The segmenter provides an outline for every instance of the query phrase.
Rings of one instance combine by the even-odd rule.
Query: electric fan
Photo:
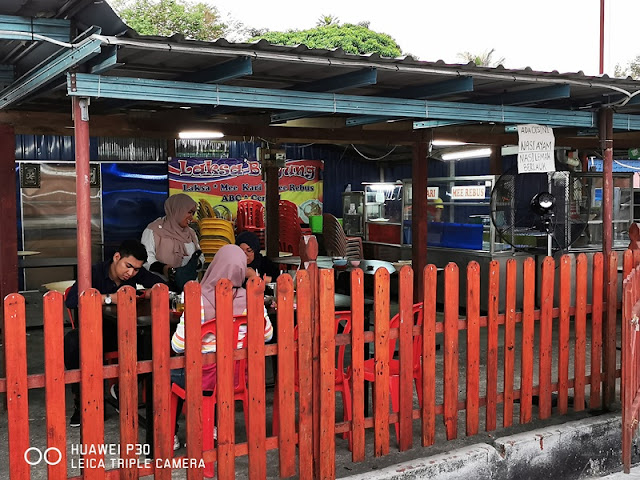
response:
[[[590,197],[591,187],[582,184],[581,180],[568,171],[563,171],[540,173],[518,173],[515,167],[499,177],[491,193],[491,218],[500,238],[518,250],[534,254],[550,256],[557,252],[565,250],[584,236],[589,219],[591,202]]]

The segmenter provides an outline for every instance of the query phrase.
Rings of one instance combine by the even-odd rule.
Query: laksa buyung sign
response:
[[[262,179],[261,165],[259,161],[236,158],[176,158],[169,161],[169,184],[170,194],[186,193],[196,200],[205,199],[214,207],[220,205],[227,207],[235,218],[237,210],[237,202],[244,199],[256,200],[264,203],[266,196],[266,186]],[[308,223],[308,215],[322,215],[323,189],[322,175],[323,169],[323,160],[287,160],[284,167],[279,167],[279,186],[280,198],[295,203],[298,207],[299,215],[303,222]]]

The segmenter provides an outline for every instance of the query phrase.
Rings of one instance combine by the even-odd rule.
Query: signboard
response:
[[[439,197],[439,187],[437,186],[430,186],[432,187],[427,187],[427,199],[430,200],[434,200],[434,199]]]
[[[485,199],[485,195],[486,187],[483,185],[471,185],[469,186],[453,186],[451,190],[451,198],[452,200]]]
[[[239,158],[190,158],[173,158],[168,162],[169,178],[169,194],[186,193],[197,201],[204,199],[213,207],[220,205],[227,208],[235,218],[237,210],[237,201],[244,199],[251,199],[264,202],[266,197],[266,186],[262,179],[261,165],[259,161]],[[308,223],[308,215],[322,215],[323,189],[322,175],[323,167],[323,160],[287,160],[285,164],[278,169],[280,199],[292,201],[298,206],[299,215],[303,222]]]
[[[518,173],[534,173],[555,172],[555,167],[554,157],[555,139],[552,128],[546,126],[534,124],[528,124],[524,125],[517,125],[519,137],[517,162],[518,168]]]

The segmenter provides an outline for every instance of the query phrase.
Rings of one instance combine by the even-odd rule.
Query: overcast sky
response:
[[[589,75],[597,75],[599,64],[599,44],[600,0],[381,0],[323,0],[312,2],[300,0],[200,0],[216,6],[222,14],[228,14],[250,27],[278,30],[313,28],[321,15],[336,15],[342,23],[356,23],[369,20],[371,29],[391,35],[406,54],[411,53],[426,61],[443,60],[448,63],[461,63],[458,53],[468,51],[477,54],[494,47],[494,58],[504,57],[506,68],[522,68],[529,66],[535,70],[567,72],[576,72],[580,70]],[[605,73],[612,74],[616,63],[626,64],[640,54],[638,27],[640,20],[640,0],[606,0],[605,41]]]

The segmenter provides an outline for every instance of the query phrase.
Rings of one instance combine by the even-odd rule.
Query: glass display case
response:
[[[343,227],[347,236],[364,236],[364,192],[362,191],[342,192],[342,207]]]
[[[372,242],[377,242],[395,244],[402,244],[402,238],[403,192],[403,181],[392,182],[364,183],[364,210],[365,214],[364,221],[365,239]]]
[[[491,221],[490,200],[496,176],[489,175],[485,176],[465,176],[429,178],[427,188],[427,242],[428,246],[464,249],[492,252],[512,249],[509,245],[501,242]],[[410,179],[404,181],[403,206],[403,243],[410,244],[412,240],[412,184]]]
[[[588,224],[584,233],[578,242],[574,243],[569,249],[574,251],[587,250],[600,250],[602,246],[603,235],[602,224],[602,215],[603,181],[601,172],[586,172],[584,173],[576,173],[575,177],[580,181],[582,195],[586,202],[590,204]],[[629,227],[634,220],[634,204],[633,173],[615,172],[613,178],[612,247],[616,249],[626,249],[629,244]]]

